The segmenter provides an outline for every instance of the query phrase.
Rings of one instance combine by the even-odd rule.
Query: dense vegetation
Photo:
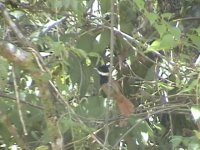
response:
[[[42,150],[50,149],[61,150],[94,150],[98,149],[111,150],[143,150],[147,149],[158,150],[179,149],[196,150],[200,149],[200,109],[199,105],[200,95],[199,81],[200,77],[200,58],[199,54],[200,44],[200,2],[195,0],[75,0],[0,0],[0,112],[0,149],[11,149],[15,147],[19,149]],[[135,105],[135,111],[128,120],[127,125],[120,125],[120,121],[124,118],[120,114],[115,102],[103,96],[99,80],[98,67],[110,63],[110,70],[109,75],[118,81],[124,94]]]

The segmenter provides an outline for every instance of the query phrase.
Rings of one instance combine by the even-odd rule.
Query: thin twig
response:
[[[111,0],[111,23],[110,30],[111,28],[110,33],[111,33],[110,40],[110,60],[109,75],[109,80],[108,84],[111,85],[112,85],[112,78],[113,62],[114,46],[114,0]],[[108,145],[109,128],[109,124],[108,126],[109,120],[109,105],[108,103],[110,102],[107,102],[106,108],[105,121],[105,136],[104,145],[103,149],[106,149]],[[109,87],[108,92],[109,93],[108,96],[108,100],[112,99],[111,98],[111,88],[113,87],[109,86],[107,87]]]
[[[33,104],[26,101],[20,100],[20,103],[22,103],[30,106],[41,110],[44,108],[42,106],[38,106]],[[5,94],[1,92],[0,93],[0,97],[1,97],[5,98],[9,100],[14,100],[12,101],[16,102],[16,98]]]
[[[40,36],[46,33],[54,27],[59,25],[60,24],[64,21],[66,21],[64,20],[68,17],[64,16],[66,17],[62,17],[61,19],[54,21],[55,20],[51,20],[46,24],[45,24],[40,34],[38,35]]]
[[[180,18],[172,20],[174,22],[181,21],[194,20],[200,20],[200,17],[188,17],[184,18]]]
[[[164,108],[162,109],[151,113],[147,113],[147,115],[146,116],[142,118],[137,120],[135,124],[124,133],[117,141],[114,145],[114,148],[116,148],[122,139],[125,139],[123,138],[127,135],[136,127],[141,123],[150,117],[154,115],[158,114],[162,112],[167,111],[170,109],[168,108]]]
[[[28,135],[28,134],[24,120],[21,106],[20,101],[19,93],[18,86],[16,80],[15,70],[14,65],[12,69],[12,74],[14,85],[15,93],[17,102],[18,112],[21,124],[22,124],[22,128],[23,128],[24,135]]]
[[[172,116],[171,112],[168,112],[170,125],[170,134],[172,138],[174,134],[173,123]]]

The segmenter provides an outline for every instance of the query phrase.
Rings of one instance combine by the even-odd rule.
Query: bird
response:
[[[127,118],[131,116],[131,115],[134,111],[134,106],[132,102],[122,93],[120,85],[117,80],[111,79],[110,83],[109,80],[109,76],[108,78],[109,72],[109,65],[101,65],[97,70],[100,76],[100,81],[101,89],[105,94],[106,96],[111,98],[116,101],[117,106],[119,111],[122,116],[127,117]]]

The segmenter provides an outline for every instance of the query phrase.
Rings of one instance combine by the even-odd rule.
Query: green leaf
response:
[[[147,48],[147,52],[150,51],[157,51],[161,49],[161,45],[160,47],[161,43],[161,40],[159,39],[160,40],[156,40],[150,45],[151,46]]]
[[[104,14],[108,12],[110,12],[110,6],[111,2],[108,0],[101,0],[100,3],[101,1],[100,6],[101,4],[101,10],[102,14]]]
[[[188,145],[188,150],[199,150],[200,148],[200,141],[199,140],[197,141],[198,140],[195,140],[191,141]]]
[[[176,149],[181,143],[183,139],[183,137],[181,136],[173,136],[171,140],[173,148],[174,149]]]
[[[159,17],[158,14],[154,13],[145,12],[145,16],[147,17],[150,22],[151,25],[155,23],[156,21],[156,19],[157,21]]]
[[[200,35],[200,27],[199,27],[195,29],[194,29],[198,34],[199,37]]]
[[[173,13],[165,13],[161,14],[162,18],[170,19],[173,15]]]
[[[87,54],[84,50],[76,48],[72,48],[71,46],[70,50],[74,52],[73,53],[77,55],[78,57],[82,59],[86,59],[87,58]]]
[[[10,134],[8,126],[5,120],[5,115],[4,117],[1,113],[0,125],[1,133],[1,143],[3,140],[4,144],[9,145],[11,144],[11,136],[13,135],[10,135],[11,133]]]
[[[133,28],[133,23],[131,22],[121,22],[120,27],[122,32],[123,30],[124,33],[128,33],[132,32]]]
[[[158,32],[161,38],[166,32],[167,30],[167,28],[165,24],[158,25],[160,24],[155,24],[155,26],[154,26]]]
[[[42,146],[44,145],[38,147],[34,150],[48,150],[49,149],[48,146]]]
[[[196,130],[193,130],[195,134],[196,138],[200,140],[200,132]]]
[[[181,30],[179,28],[171,27],[169,28],[168,29],[171,35],[172,34],[173,35],[173,39],[178,40],[180,40],[181,34]]]
[[[170,50],[169,49],[174,47],[178,44],[177,43],[174,39],[174,36],[171,34],[168,34],[164,35],[162,39],[155,40],[150,46],[149,48],[148,46],[147,52],[150,51],[166,50]]]
[[[63,50],[65,50],[65,46],[64,43],[60,42],[57,42],[52,40],[50,43],[51,48],[50,51],[53,51],[56,56],[60,55]]]
[[[192,35],[188,35],[189,39],[191,39],[192,43],[198,47],[199,49],[200,47],[200,41],[199,43],[200,39],[200,36]]]
[[[175,88],[170,85],[165,83],[159,82],[158,84],[160,88],[167,90],[173,90]]]
[[[86,34],[88,33],[85,34],[78,39],[77,40],[76,47],[83,50],[87,52],[90,52],[95,51],[94,46],[94,44],[97,44],[97,42],[95,38],[96,38],[96,37],[90,34]]]
[[[154,65],[149,68],[148,69],[146,74],[145,79],[149,81],[153,81],[155,78],[155,66]]]
[[[79,83],[80,79],[80,67],[81,63],[80,61],[74,54],[70,53],[67,62],[64,63],[69,67],[70,80],[71,78],[72,84]],[[67,71],[69,70],[65,68]]]
[[[90,96],[90,97],[83,99],[82,99],[81,103],[77,109],[76,110],[77,113],[82,116],[93,119],[102,119],[104,116],[105,109],[104,104],[104,99],[102,97],[96,96]]]
[[[195,89],[195,88],[198,84],[198,79],[197,79],[195,80],[194,80],[186,87],[182,90],[179,92],[182,93],[189,92]]]
[[[89,71],[86,65],[80,65],[82,66],[80,71],[81,71],[80,86],[80,97],[86,96],[85,95],[88,89],[90,78],[91,73]]]
[[[70,54],[69,52],[69,57],[67,61],[66,63],[65,61],[66,66],[68,66],[68,68],[65,67],[66,71],[68,71],[73,85],[75,85],[77,83],[79,87],[80,97],[84,96],[87,91],[90,79],[90,72],[88,72],[88,67],[85,62],[84,64],[79,57],[75,54],[71,52]]]
[[[134,0],[135,4],[136,4],[140,11],[144,9],[145,2],[143,1],[145,0]]]
[[[109,30],[105,29],[107,30],[105,30],[99,35],[100,37],[98,44],[96,46],[95,51],[98,52],[103,52],[106,48],[107,47],[109,46],[110,40],[110,34]]]
[[[164,50],[172,48],[176,46],[176,42],[174,38],[174,35],[170,34],[165,34],[167,35],[164,35],[162,39],[161,43],[160,47],[161,45],[161,49],[166,49]]]
[[[99,64],[100,60],[100,58],[101,58],[99,54],[95,52],[90,52],[89,54],[88,52],[88,57],[93,58],[91,57],[96,58],[96,65]]]
[[[78,1],[77,0],[73,0],[72,2],[71,0],[71,6],[74,11],[77,11],[78,9]]]
[[[40,76],[41,78],[40,77],[39,82],[42,81],[42,82],[47,81],[51,79],[51,75],[48,73],[46,72],[44,73]],[[37,78],[36,80],[38,80]]]
[[[64,133],[68,131],[74,124],[74,123],[70,118],[69,116],[65,116],[61,118],[60,117],[59,124],[59,128],[62,133]]]
[[[137,119],[136,117],[131,117],[129,123],[130,121],[130,124],[134,126],[135,125],[137,125],[133,128],[132,133],[133,134],[136,136],[137,136],[137,137],[139,144],[143,144],[145,142],[149,140],[149,138],[154,136],[152,129],[150,127],[146,121],[142,121],[141,119]]]
[[[61,10],[60,9],[63,7],[63,3],[62,0],[48,0],[47,3],[49,7],[53,10],[57,12]]]
[[[65,9],[66,10],[67,10],[71,7],[75,9],[72,10],[76,10],[76,0],[70,1],[72,0],[62,0],[62,3]]]

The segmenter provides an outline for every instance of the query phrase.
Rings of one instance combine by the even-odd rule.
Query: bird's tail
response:
[[[122,94],[117,95],[115,97],[116,102],[117,100],[117,105],[119,110],[122,115],[126,117],[130,117],[130,116],[134,111],[134,107],[133,103]]]

